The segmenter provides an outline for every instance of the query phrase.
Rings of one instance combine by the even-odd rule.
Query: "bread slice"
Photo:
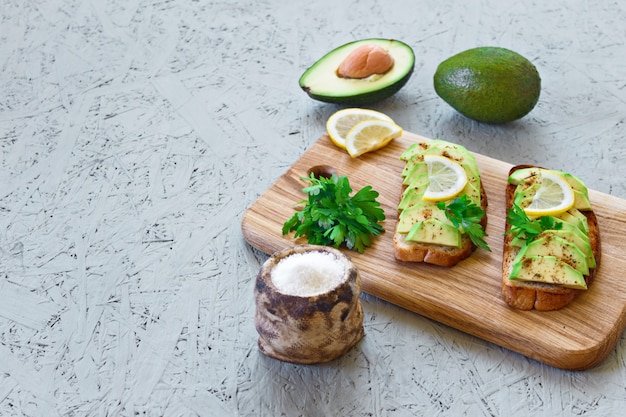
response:
[[[394,237],[394,255],[397,260],[411,262],[422,262],[447,267],[451,267],[470,256],[475,251],[476,246],[467,235],[462,235],[462,244],[460,248],[424,243],[414,242],[406,240],[406,234],[397,232],[398,221],[395,228]],[[488,200],[481,180],[481,207],[486,213]],[[485,231],[487,224],[487,215],[485,214],[481,220],[481,225]]]
[[[568,305],[582,292],[587,290],[574,289],[552,284],[524,281],[510,280],[509,276],[516,256],[520,248],[511,245],[513,234],[506,234],[504,240],[502,266],[502,294],[508,305],[518,310],[530,310],[547,311],[560,309]],[[589,274],[584,277],[588,287],[593,281],[600,259],[600,237],[597,217],[593,211],[583,211],[587,219],[589,231],[589,240],[596,263],[596,268],[589,269]],[[516,185],[507,184],[505,195],[506,200],[506,210],[512,207]],[[533,167],[529,165],[516,165],[509,171],[509,175],[520,169]],[[507,222],[505,230],[509,230],[511,226]]]

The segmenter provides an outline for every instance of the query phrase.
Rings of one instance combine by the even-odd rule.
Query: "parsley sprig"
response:
[[[361,253],[372,244],[371,236],[379,235],[385,229],[378,223],[386,219],[384,213],[376,199],[380,194],[367,185],[350,197],[352,191],[347,176],[333,174],[330,178],[322,177],[316,178],[313,173],[308,177],[300,178],[310,183],[308,187],[302,188],[303,192],[308,194],[308,198],[298,203],[306,205],[283,224],[282,231],[283,235],[295,230],[294,237],[307,236],[309,244],[314,244],[338,247],[343,243],[349,248]]]
[[[438,208],[445,211],[446,216],[456,228],[467,234],[470,239],[476,246],[491,252],[491,249],[483,238],[489,235],[484,231],[480,222],[485,213],[483,209],[467,198],[467,194],[459,197],[456,197],[447,204],[443,200],[437,203]]]
[[[558,230],[562,228],[562,223],[555,221],[554,217],[548,216],[542,216],[533,220],[530,219],[522,208],[516,204],[513,204],[513,206],[507,210],[507,215],[506,220],[512,226],[505,234],[514,234],[514,237],[524,239],[528,243],[545,230],[549,230],[553,229]]]

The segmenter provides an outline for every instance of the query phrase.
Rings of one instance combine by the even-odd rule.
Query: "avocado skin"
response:
[[[437,94],[452,107],[465,116],[480,122],[495,124],[505,123],[524,117],[534,108],[540,96],[541,80],[537,69],[530,61],[513,51],[498,47],[480,47],[467,50],[451,57],[439,64],[434,77],[434,87]]]
[[[392,96],[402,88],[409,80],[413,71],[413,67],[404,77],[403,77],[395,83],[385,88],[367,93],[357,94],[349,96],[338,96],[320,95],[313,92],[307,87],[301,86],[302,90],[307,93],[309,97],[315,100],[327,103],[355,106],[360,106],[374,104]]]

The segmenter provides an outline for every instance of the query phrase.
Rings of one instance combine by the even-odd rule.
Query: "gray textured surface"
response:
[[[304,69],[327,51],[346,42],[365,37],[399,38],[413,47],[417,56],[414,75],[401,93],[373,107],[389,114],[407,131],[457,142],[473,150],[511,163],[532,162],[568,170],[584,178],[590,187],[626,199],[626,145],[624,134],[626,111],[626,3],[615,1],[345,1],[194,1],[182,0],[44,1],[2,0],[0,10],[0,415],[53,416],[217,416],[386,416],[441,415],[494,416],[617,415],[626,407],[626,340],[623,335],[614,352],[599,367],[580,373],[554,369],[364,295],[366,337],[348,355],[328,365],[296,366],[271,360],[258,353],[253,322],[253,280],[266,256],[251,249],[240,235],[240,220],[245,209],[324,132],[325,119],[339,107],[314,102],[298,89],[297,80]],[[439,62],[458,51],[481,45],[507,46],[534,61],[544,84],[538,107],[525,119],[503,126],[480,125],[457,114],[432,91],[432,76]]]

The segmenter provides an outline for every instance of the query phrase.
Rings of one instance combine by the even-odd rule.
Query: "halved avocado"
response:
[[[415,59],[413,49],[406,44],[397,40],[372,38],[352,42],[341,46],[333,50],[321,58],[305,71],[299,80],[300,87],[313,99],[324,102],[349,105],[364,105],[380,101],[393,95],[405,85],[413,72]],[[391,69],[383,74],[375,74],[363,79],[343,78],[337,75],[337,69],[348,55],[357,48],[365,44],[370,44],[379,46],[384,49],[392,56],[394,63]]]

